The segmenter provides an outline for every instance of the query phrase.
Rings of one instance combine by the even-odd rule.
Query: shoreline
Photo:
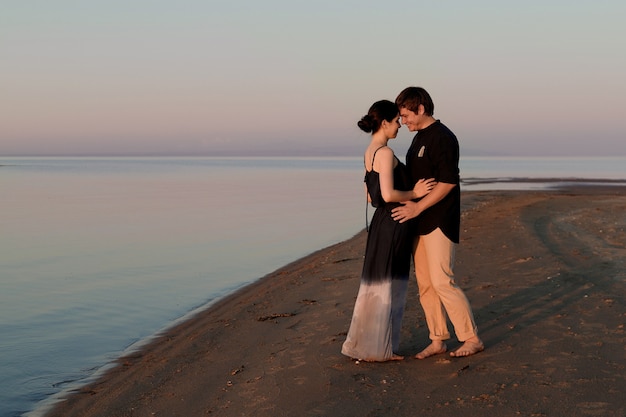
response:
[[[541,191],[469,191],[462,194],[461,244],[457,251],[456,276],[473,306],[486,351],[473,357],[453,359],[443,355],[421,361],[409,357],[400,363],[357,364],[339,353],[349,323],[356,294],[365,239],[364,231],[345,241],[314,252],[247,285],[167,329],[134,352],[121,357],[94,380],[64,395],[66,399],[42,411],[44,416],[253,415],[326,415],[338,406],[346,407],[345,415],[411,415],[415,412],[430,412],[432,416],[455,412],[479,416],[486,406],[494,412],[545,415],[561,414],[578,415],[623,415],[624,408],[616,397],[625,387],[624,364],[609,358],[624,355],[624,293],[614,289],[624,289],[624,209],[626,205],[626,188],[576,185]],[[427,333],[412,278],[402,336],[401,353],[411,355],[427,344]],[[600,357],[603,373],[593,377]],[[606,279],[609,270],[620,279]],[[568,344],[577,344],[577,348],[568,354]],[[605,224],[616,224],[609,233]],[[588,328],[580,324],[581,313]]]

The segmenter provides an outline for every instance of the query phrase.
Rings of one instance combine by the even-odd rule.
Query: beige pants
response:
[[[447,327],[447,317],[449,317],[458,339],[462,342],[477,335],[477,329],[469,302],[463,291],[455,284],[453,268],[456,245],[445,236],[438,227],[436,230],[427,235],[419,236],[415,243],[414,252],[414,260],[421,305],[424,310],[431,340],[446,340],[451,337]]]

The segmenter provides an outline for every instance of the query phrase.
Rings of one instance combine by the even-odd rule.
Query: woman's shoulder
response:
[[[373,157],[381,156],[387,158],[393,157],[395,155],[393,150],[388,146],[383,146],[376,149],[373,153]]]
[[[365,153],[366,168],[368,171],[374,169],[374,164],[378,165],[381,159],[386,159],[393,158],[394,156],[393,150],[387,146],[382,146],[372,149],[368,149]]]
[[[376,161],[393,160],[395,156],[395,155],[392,149],[388,146],[383,146],[379,148],[373,153],[372,161],[376,164]]]

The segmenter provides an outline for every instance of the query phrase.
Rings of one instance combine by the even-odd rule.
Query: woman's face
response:
[[[386,121],[386,120],[382,122],[382,127],[384,130],[385,134],[388,139],[392,139],[397,137],[397,135],[398,131],[401,126],[400,121],[400,117],[401,116],[397,115],[396,116],[391,122]]]

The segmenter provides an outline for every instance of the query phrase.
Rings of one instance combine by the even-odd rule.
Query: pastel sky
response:
[[[472,1],[264,0],[33,0],[1,2],[0,22],[0,155],[271,155],[360,155],[369,138],[355,124],[376,99],[393,99],[407,85],[423,86],[433,95],[436,116],[457,134],[463,153],[478,155],[562,156],[583,155],[626,155],[626,3],[622,0],[512,2],[479,0]],[[393,146],[401,153],[412,136],[404,127]]]

